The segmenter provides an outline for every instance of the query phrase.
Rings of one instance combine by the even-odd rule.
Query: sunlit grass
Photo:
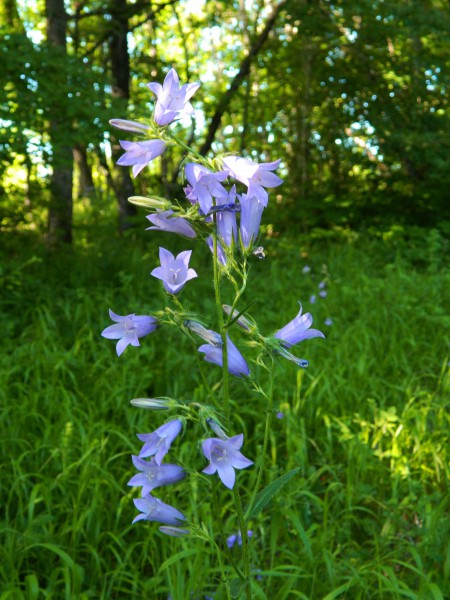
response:
[[[295,352],[310,361],[310,367],[302,372],[286,361],[277,363],[275,406],[285,417],[273,420],[266,483],[294,467],[301,467],[300,475],[290,482],[254,523],[251,547],[252,568],[258,573],[253,592],[254,598],[353,599],[446,599],[450,584],[448,333],[450,276],[433,237],[425,233],[413,247],[403,240],[267,240],[265,261],[254,259],[245,303],[257,299],[250,312],[267,335],[294,318],[300,300],[328,339],[307,341]],[[181,250],[185,242],[169,236],[138,238],[131,233],[125,241],[115,238],[101,244],[93,238],[76,251],[53,255],[16,240],[12,260],[3,263],[1,309],[6,336],[0,356],[0,374],[2,471],[1,490],[0,599],[80,598],[183,598],[225,597],[213,551],[204,542],[166,538],[153,523],[130,526],[135,510],[132,501],[137,492],[125,486],[133,471],[129,456],[140,448],[134,433],[151,431],[164,417],[133,408],[128,402],[130,398],[163,394],[186,400],[206,401],[207,393],[195,370],[195,358],[188,340],[174,331],[159,331],[143,340],[141,349],[129,348],[120,360],[114,354],[114,343],[100,338],[100,332],[109,322],[106,311],[147,313],[161,308],[165,298],[148,274],[156,263],[158,244]],[[193,472],[188,479],[160,495],[211,528],[209,489],[199,472],[204,466],[194,429],[177,442],[177,459]],[[237,428],[246,434],[246,455],[257,459],[261,452],[264,406],[237,381],[231,386]],[[200,276],[184,293],[189,308],[214,320],[210,276],[205,277],[210,255],[196,246],[192,262]],[[230,497],[223,493],[223,518],[228,536],[238,528]],[[238,473],[245,488],[251,488],[256,470]],[[326,278],[327,297],[308,303]],[[245,337],[236,330],[233,337],[246,354]],[[217,380],[220,371],[208,367],[211,384]],[[301,274],[305,264],[312,266],[310,274]]]

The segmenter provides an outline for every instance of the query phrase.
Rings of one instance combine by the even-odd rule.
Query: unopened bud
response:
[[[195,321],[187,320],[183,322],[185,326],[199,336],[209,344],[218,348],[222,348],[223,344],[221,336],[217,333],[211,330],[206,329],[203,325]]]
[[[236,319],[236,323],[245,330],[250,331],[253,327],[252,323],[246,318],[242,316],[242,315],[238,317],[239,313],[237,310],[232,309],[232,307],[228,305],[224,304],[222,307],[225,313],[233,319]]]
[[[190,533],[189,530],[177,527],[171,526],[162,526],[158,528],[163,534],[169,535],[173,537],[181,537]]]
[[[137,122],[121,119],[113,119],[109,121],[110,125],[122,130],[129,131],[136,133],[146,134],[152,129],[148,126]]]
[[[131,404],[136,407],[149,409],[152,410],[164,410],[169,409],[171,404],[173,404],[173,401],[167,398],[162,399],[156,398],[138,398],[130,400]]]
[[[171,208],[171,203],[166,199],[162,197],[156,196],[149,197],[139,196],[133,196],[128,198],[129,202],[136,205],[151,209],[161,210],[165,210]]]
[[[206,419],[206,422],[209,426],[220,439],[224,440],[228,440],[229,438],[222,428],[220,426],[213,418],[210,417]]]
[[[277,350],[277,352],[298,366],[302,368],[306,368],[309,366],[309,362],[307,360],[299,358],[294,355],[290,352],[282,345],[281,344]]]

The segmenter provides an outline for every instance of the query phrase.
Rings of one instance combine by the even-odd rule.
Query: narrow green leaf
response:
[[[37,578],[35,574],[28,574],[25,578],[26,589],[27,595],[28,600],[36,600],[39,596],[39,583]]]
[[[284,474],[276,480],[272,482],[261,491],[256,498],[254,506],[251,508],[251,512],[248,514],[248,518],[255,518],[291,479],[300,472],[301,468],[298,467]]]
[[[324,600],[334,600],[349,589],[351,585],[351,582],[350,582],[340,586],[328,594],[322,599]]]
[[[70,570],[74,570],[75,563],[68,553],[63,550],[55,544],[47,543],[36,543],[31,545],[26,548],[27,551],[37,547],[40,548],[44,548],[55,554],[60,557],[63,562]]]
[[[433,583],[429,583],[427,587],[427,591],[431,594],[434,600],[444,600],[444,597],[440,589],[437,585]]]
[[[172,565],[182,559],[198,553],[198,550],[194,549],[189,549],[177,553],[172,556],[163,563],[159,568],[158,573],[160,573]]]

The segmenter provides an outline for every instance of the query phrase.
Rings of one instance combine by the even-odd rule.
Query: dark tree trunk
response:
[[[0,24],[6,26],[10,29],[14,29],[16,33],[25,34],[25,30],[22,22],[18,13],[17,4],[16,0],[0,0]]]
[[[116,100],[116,104],[125,118],[129,97],[129,88],[130,74],[129,55],[127,43],[127,35],[129,30],[128,21],[128,9],[126,0],[114,0],[110,9],[115,22],[109,45],[112,76],[113,80],[112,95]],[[114,175],[114,187],[119,207],[119,227],[122,232],[130,226],[129,218],[137,213],[134,206],[128,202],[128,197],[134,195],[134,189],[129,170],[125,167],[116,167]],[[112,145],[112,157],[115,163],[123,152],[116,138]]]
[[[60,242],[71,243],[72,239],[72,178],[73,170],[72,147],[66,142],[67,136],[67,130],[71,125],[64,117],[64,107],[53,107],[49,125],[49,133],[52,150],[52,172],[50,188],[50,202],[48,218],[48,241],[52,246]],[[67,16],[64,6],[64,0],[46,0],[47,36],[48,44],[61,53],[66,53],[66,28]],[[60,83],[65,87],[66,81]]]
[[[78,169],[78,175],[77,198],[79,199],[85,197],[91,198],[95,196],[95,189],[91,167],[88,161],[87,154],[86,145],[82,144],[77,144],[73,149],[73,157]]]

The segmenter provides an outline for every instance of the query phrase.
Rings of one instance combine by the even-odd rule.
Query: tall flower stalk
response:
[[[166,291],[168,304],[163,310],[152,310],[153,316],[118,315],[110,311],[110,316],[116,323],[105,328],[101,335],[117,341],[117,353],[120,357],[129,346],[140,346],[139,339],[159,329],[171,327],[188,337],[196,356],[201,378],[208,397],[208,402],[191,401],[187,403],[164,396],[154,399],[137,398],[131,401],[133,406],[159,412],[166,419],[153,431],[137,434],[144,446],[131,458],[138,472],[127,482],[130,487],[141,488],[141,497],[133,500],[139,513],[132,522],[155,521],[161,524],[160,531],[169,536],[208,539],[216,550],[227,598],[231,598],[230,582],[226,565],[234,571],[247,600],[252,598],[252,569],[248,528],[261,490],[271,429],[275,369],[277,357],[287,358],[302,369],[309,363],[290,352],[293,346],[307,339],[324,336],[319,330],[311,329],[312,315],[299,312],[297,317],[270,335],[263,335],[249,312],[252,303],[240,306],[245,296],[250,260],[264,257],[264,250],[257,245],[261,220],[269,199],[269,188],[280,186],[283,180],[273,172],[281,166],[281,159],[261,164],[244,157],[232,156],[210,160],[201,156],[168,129],[171,123],[194,111],[190,100],[200,85],[195,83],[181,85],[176,71],[171,68],[162,85],[154,81],[147,86],[156,97],[154,118],[148,125],[116,118],[110,123],[119,129],[151,138],[145,141],[120,141],[126,153],[117,163],[132,167],[135,176],[144,172],[149,163],[176,144],[185,154],[185,205],[160,197],[133,196],[130,201],[151,211],[147,218],[152,224],[152,236],[163,230],[189,239],[189,245],[203,240],[211,249],[215,310],[215,318],[195,316],[185,310],[182,299],[204,275],[196,264],[196,255],[188,248],[175,256],[170,250],[159,247],[160,265],[154,265],[151,274]],[[182,485],[188,476],[198,477],[200,485],[209,486],[213,520],[212,526],[196,522],[185,507],[172,507],[159,498],[170,485]],[[230,397],[235,385],[245,402],[252,402],[256,392],[267,402],[261,455],[254,460],[246,454],[244,434],[237,429],[239,405]],[[191,457],[190,474],[179,465],[163,462],[170,451],[172,461],[178,454],[183,435],[188,432],[196,437],[199,451],[196,457]],[[234,511],[227,515],[236,518],[239,531],[230,536],[223,513],[227,501],[225,494],[232,494]],[[228,279],[235,294],[223,299],[221,283],[224,279]],[[242,554],[239,561],[231,548],[230,539],[238,539]],[[268,374],[267,391],[257,377],[257,371]],[[221,370],[220,383],[210,384],[217,365]],[[256,468],[255,486],[249,487],[250,472]],[[205,531],[215,531],[219,538],[211,537]]]

